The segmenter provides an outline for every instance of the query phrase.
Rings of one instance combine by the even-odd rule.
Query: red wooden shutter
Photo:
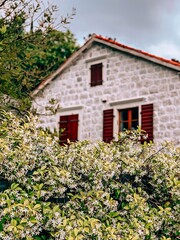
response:
[[[113,141],[113,109],[108,109],[110,110],[104,110],[103,113],[103,140],[104,142],[108,142],[109,143],[112,139]]]
[[[74,142],[78,140],[78,114],[74,115],[70,115],[69,118],[69,126],[70,130],[69,137],[70,141]]]
[[[60,116],[60,129],[64,130],[60,133],[60,144],[63,145],[67,143],[67,139],[68,139],[72,142],[74,142],[78,140],[78,114],[74,115],[62,116]]]
[[[91,86],[101,85],[102,83],[102,63],[98,64],[96,64],[91,66]]]
[[[102,83],[102,63],[98,64],[96,66],[96,79],[97,85],[101,85]]]
[[[141,114],[141,129],[145,131],[148,135],[148,138],[144,141],[153,141],[153,104],[149,104],[145,105],[142,105]]]
[[[92,65],[91,68],[91,86],[95,86],[96,84],[96,69],[95,65]]]
[[[68,132],[68,116],[60,116],[60,123],[59,121],[60,125],[60,144],[63,145],[66,143],[67,143],[68,135],[69,135]]]

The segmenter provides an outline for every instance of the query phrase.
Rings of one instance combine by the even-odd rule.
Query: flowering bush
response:
[[[11,113],[0,112],[0,181],[1,185],[0,200],[0,239],[5,240],[23,239],[30,240],[55,239],[59,240],[104,239],[133,239],[159,239],[163,240],[178,239],[179,197],[179,183],[180,149],[169,143],[159,146],[149,143],[140,144],[139,139],[140,131],[120,133],[119,141],[108,144],[103,142],[90,142],[86,141],[73,143],[63,147],[59,145],[55,138],[47,132],[36,127],[37,119],[29,115],[21,120]]]

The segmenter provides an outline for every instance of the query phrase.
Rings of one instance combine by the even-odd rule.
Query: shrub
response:
[[[0,195],[0,240],[25,239],[29,240],[36,239],[65,239],[70,240],[77,239],[146,239],[157,239],[166,240],[178,238],[179,195],[179,181],[180,149],[169,142],[157,147],[151,143],[139,144],[140,130],[133,132],[124,132],[120,134],[119,141],[110,143],[84,141],[70,144],[64,147],[60,146],[55,138],[47,132],[36,127],[37,119],[30,115],[20,119],[11,113],[0,112],[0,175],[2,184]]]

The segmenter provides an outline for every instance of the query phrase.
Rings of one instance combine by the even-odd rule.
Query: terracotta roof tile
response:
[[[141,50],[136,49],[122,44],[112,39],[106,38],[99,35],[95,35],[95,38],[105,41],[118,46],[124,48],[128,50],[131,50],[149,57],[154,58],[161,61],[169,63],[176,66],[180,66],[180,62],[178,62],[171,60],[166,59],[152,54],[145,52]]]

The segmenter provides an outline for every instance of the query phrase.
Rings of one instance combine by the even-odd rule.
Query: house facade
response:
[[[48,127],[52,130],[65,129],[60,137],[61,143],[66,143],[68,138],[72,141],[81,140],[102,140],[109,142],[113,139],[117,140],[119,132],[125,129],[135,129],[139,126],[148,133],[148,139],[157,142],[161,142],[165,140],[179,142],[180,138],[180,62],[164,59],[130,47],[121,44],[113,40],[96,35],[92,35],[90,39],[76,52],[56,71],[39,85],[32,94],[34,99],[33,106],[40,115],[41,123],[42,127]],[[47,107],[52,99],[56,100],[60,106],[54,114],[50,114]]]

